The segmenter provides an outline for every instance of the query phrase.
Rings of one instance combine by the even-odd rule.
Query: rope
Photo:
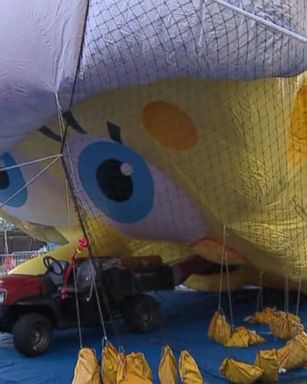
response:
[[[78,330],[79,344],[81,350],[83,347],[82,332],[81,325],[80,310],[79,303],[79,299],[77,283],[77,279],[75,263],[73,260],[73,275],[75,295],[75,300],[77,319]],[[55,93],[56,106],[59,124],[60,133],[62,141],[61,151],[62,163],[64,163],[63,151],[64,141],[65,141],[64,137],[64,133],[66,129],[63,119],[62,114],[62,108],[57,93]],[[68,225],[70,225],[71,221],[70,199],[69,198],[69,185],[67,178],[65,178],[65,189],[67,209]],[[65,166],[64,171],[65,173]]]
[[[285,297],[284,310],[287,314],[289,311],[289,278],[287,273],[285,276]]]
[[[232,331],[234,328],[233,312],[230,288],[229,271],[227,254],[226,245],[226,228],[224,224],[223,229],[223,243],[221,259],[220,278],[219,284],[218,303],[218,311],[224,315],[224,312],[222,308],[222,301],[223,271],[223,267],[225,262],[226,272],[227,285],[228,297],[229,306],[230,318],[230,323]],[[223,327],[223,331],[225,331],[224,329]]]
[[[227,249],[227,238],[226,227],[224,224],[223,229],[223,244],[222,251],[221,272],[220,280],[219,293],[219,301],[218,306],[220,312],[222,313],[221,303],[222,289],[222,284],[223,264],[225,262],[226,275],[228,300],[229,307],[230,323],[231,329],[233,332],[235,328],[234,325],[233,307],[231,291],[230,286],[230,280],[229,267]],[[223,348],[226,354],[226,356],[230,356],[228,351],[226,352],[227,348]],[[243,341],[243,338],[240,339]]]
[[[58,116],[60,129],[60,132],[62,139],[61,153],[63,153],[65,147],[67,155],[68,160],[71,173],[69,174],[63,156],[63,167],[66,175],[66,179],[68,186],[71,190],[75,206],[83,234],[87,237],[83,221],[81,216],[81,212],[79,211],[76,197],[74,193],[74,185],[76,185],[75,175],[74,174],[71,153],[69,146],[66,140],[67,132],[67,126],[64,121],[62,114],[62,109],[57,92],[55,96]],[[91,275],[91,282],[94,289],[99,315],[100,321],[102,327],[103,333],[103,339],[102,343],[104,346],[107,340],[108,340],[100,300],[95,278],[95,268],[92,261],[91,256],[91,252],[89,252],[89,259]],[[69,176],[71,176],[72,182],[71,184]],[[79,333],[82,332],[80,328]],[[76,291],[76,285],[75,288]]]
[[[80,312],[78,296],[77,284],[77,280],[75,268],[75,263],[73,263],[73,271],[74,281],[75,297],[76,307],[77,317],[78,329],[79,339],[80,349],[84,348],[83,347],[82,334],[81,325]]]
[[[91,268],[91,276],[97,303],[100,320],[104,336],[102,344],[104,345],[107,341],[108,339],[105,324],[101,306],[100,300],[94,274],[95,268],[91,259],[91,257],[89,260]]]
[[[63,112],[62,107],[60,103],[58,94],[56,91],[55,95],[56,105],[60,131],[61,141],[62,145],[61,152],[62,153],[64,143],[64,139],[66,130],[66,125],[63,118]]]
[[[219,282],[218,302],[218,311],[221,312],[222,310],[221,302],[222,302],[223,277],[223,273],[224,259],[225,254],[224,249],[224,243],[223,245],[221,257],[220,275]]]
[[[288,315],[289,309],[289,276],[287,272],[289,270],[289,266],[290,252],[289,237],[288,240],[286,243],[285,249],[286,263],[285,283],[285,295],[284,306],[284,310]],[[289,221],[289,218],[288,219]]]
[[[75,263],[73,261],[73,275],[75,295],[75,300],[77,319],[77,323],[79,342],[79,346],[81,350],[83,348],[83,344],[81,324],[80,313],[79,300],[76,271]],[[65,129],[64,124],[61,113],[62,109],[58,98],[58,94],[56,92],[55,96],[59,123],[60,133],[63,142],[64,133]],[[66,203],[67,209],[68,225],[70,228],[71,222],[71,208],[69,194],[69,184],[67,178],[65,178],[65,187]],[[61,154],[63,160],[63,153],[62,155]]]
[[[28,186],[34,182],[36,180],[44,173],[54,164],[63,156],[59,154],[46,166],[33,177],[26,183],[14,193],[4,202],[0,205],[0,209],[2,208],[8,203],[17,195]]]
[[[71,227],[71,204],[69,196],[69,187],[66,177],[65,180],[65,187],[66,203],[67,211],[68,223],[68,227]]]
[[[0,172],[2,172],[10,170],[17,168],[21,168],[21,167],[38,163],[48,160],[61,157],[63,155],[59,154],[54,154],[56,155],[51,155],[34,160],[29,161],[6,167],[0,167]]]
[[[68,124],[65,124],[61,111],[63,111],[57,94],[56,92],[55,96],[58,115],[59,120],[59,124],[62,137],[61,151],[62,157],[62,163],[66,181],[70,190],[73,201],[78,218],[82,231],[86,238],[86,231],[84,225],[78,205],[76,197],[74,193],[74,186],[76,183],[73,166],[71,153],[70,148],[66,140]],[[64,147],[67,154],[66,158],[68,159],[69,164],[70,172],[69,172],[63,155],[64,151]]]
[[[96,283],[93,271],[94,267],[92,263],[91,256],[91,252],[89,252],[89,261],[91,269],[91,278],[94,289],[95,295],[99,313],[100,320],[103,332],[103,340],[102,344],[103,344],[107,341],[107,337],[105,325],[100,301]],[[83,222],[81,218],[81,214],[78,208],[76,199],[74,194],[72,193],[74,199],[74,203],[76,208],[83,234],[86,236],[86,233]],[[67,153],[68,154],[69,164],[71,168],[72,169],[72,164],[69,147],[65,146],[68,148]],[[65,170],[66,174],[68,174],[68,172],[64,160],[63,162],[63,166]],[[73,191],[72,186],[68,178],[68,183]],[[73,170],[71,175],[74,180],[74,175]]]
[[[85,14],[84,15],[83,26],[82,37],[80,43],[80,47],[77,64],[72,87],[69,104],[68,109],[68,111],[70,111],[72,107],[75,94],[75,90],[76,88],[78,75],[81,63],[83,50],[84,49],[85,33],[86,29],[89,10],[89,0],[85,0],[87,1]],[[59,120],[64,128],[61,132],[61,135],[62,139],[60,152],[63,153],[64,147],[66,142],[66,138],[68,130],[68,122],[64,123],[64,121],[62,124],[63,117],[62,113],[59,116]],[[55,95],[56,99],[56,102],[59,108],[58,109],[58,113],[63,110],[62,109],[59,100],[57,92]]]
[[[263,310],[263,278],[264,272],[262,271],[260,272],[259,281],[259,289],[257,297],[256,312]]]
[[[302,279],[302,270],[301,268],[300,278],[299,276],[298,291],[297,295],[296,312],[297,317],[299,314],[300,303],[301,295]]]
[[[226,231],[226,227],[224,224],[223,229],[223,251],[225,254],[224,259],[225,257],[226,274],[227,284],[228,298],[229,304],[230,318],[231,324],[231,328],[234,329],[234,320],[233,315],[232,300],[230,287],[229,268],[228,261],[228,257],[226,243],[226,235],[227,237]]]
[[[66,140],[67,130],[67,126],[64,121],[62,113],[62,108],[59,101],[57,94],[55,95],[58,109],[59,125],[60,123],[61,134],[65,142],[62,146],[62,151],[64,151],[64,146],[67,155],[66,157],[68,161],[69,165],[70,172],[69,173],[63,156],[63,166],[66,176],[67,189],[70,187],[75,207],[82,230],[83,234],[88,238],[85,227],[80,210],[78,207],[78,203],[75,195],[73,191],[76,184],[76,179],[75,177],[70,148]],[[93,277],[93,273],[91,273],[91,276],[98,308],[100,320],[103,331],[104,338],[103,339],[103,346],[107,341],[108,339],[100,301],[97,286],[95,280]],[[111,310],[106,296],[102,291],[104,303],[110,316],[111,321],[113,318],[112,312]],[[91,267],[91,272],[95,269],[90,256],[89,258]],[[115,328],[114,321],[112,321],[112,325],[116,335],[118,336],[118,333]],[[88,253],[91,255],[91,251]],[[90,244],[89,247],[90,250]]]
[[[217,3],[235,12],[253,20],[263,25],[290,37],[301,42],[305,44],[307,44],[307,37],[304,36],[292,31],[288,30],[283,27],[276,24],[268,20],[256,15],[249,12],[241,8],[231,4],[226,1],[222,0],[213,0]]]

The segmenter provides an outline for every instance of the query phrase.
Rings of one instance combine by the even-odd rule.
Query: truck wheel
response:
[[[13,328],[13,338],[15,347],[19,352],[28,357],[32,357],[40,355],[44,353],[49,347],[51,343],[52,335],[52,325],[50,321],[46,317],[42,315],[37,313],[31,314],[26,314],[20,317],[15,324]]]
[[[125,307],[123,313],[125,321],[128,327],[131,331],[136,332],[143,333],[148,332],[158,327],[160,318],[160,311],[159,304],[152,296],[146,295],[137,295],[126,299]]]

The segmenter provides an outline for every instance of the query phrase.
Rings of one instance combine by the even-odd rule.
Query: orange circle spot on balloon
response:
[[[188,149],[195,145],[197,138],[197,131],[193,121],[188,114],[180,109],[176,105],[162,101],[155,101],[147,104],[143,110],[143,120],[145,127],[152,136],[162,145],[171,149],[180,150]]]

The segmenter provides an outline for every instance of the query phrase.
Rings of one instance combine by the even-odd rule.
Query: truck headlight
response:
[[[4,304],[5,300],[5,295],[6,297],[5,291],[1,290],[0,291],[0,304]]]

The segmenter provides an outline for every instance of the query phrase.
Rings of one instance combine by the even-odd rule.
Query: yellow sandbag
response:
[[[299,323],[301,323],[301,321],[300,317],[294,314],[287,312],[288,313],[280,311],[278,312],[281,313],[285,316],[286,316],[292,321]]]
[[[226,347],[248,347],[249,345],[250,338],[246,328],[242,327],[237,327],[239,328],[235,329],[231,336],[226,345]]]
[[[259,335],[254,330],[250,330],[244,327],[237,327],[233,332],[231,336],[226,345],[226,347],[248,347],[252,345],[257,344],[264,343],[265,339]]]
[[[250,346],[252,345],[261,344],[266,342],[265,338],[264,338],[258,334],[255,330],[252,330],[248,329],[250,340]]]
[[[74,372],[74,376],[72,384],[101,384],[100,368],[97,361],[96,355],[94,351],[88,348],[82,348],[79,352],[78,360],[76,364]]]
[[[177,378],[177,374],[176,363],[174,355],[170,347],[166,345],[163,349],[163,354],[159,364],[158,375],[160,380],[160,384],[177,384],[178,379]]]
[[[224,376],[228,380],[232,383],[241,384],[251,384],[257,381],[263,374],[264,370],[259,367],[242,362],[239,362],[231,358],[225,358],[220,367],[220,371]]]
[[[303,326],[300,321],[299,317],[293,314],[282,311],[278,311],[274,308],[265,308],[263,311],[255,313],[252,318],[249,319],[249,322],[253,323],[262,324],[267,324],[271,329],[273,334],[277,337],[283,339],[288,340],[294,337],[298,333],[303,330]]]
[[[231,328],[229,324],[226,320],[224,315],[222,315],[222,313],[217,311],[213,316],[211,321],[209,325],[208,334],[209,337],[218,343],[224,345],[227,343],[231,336]]]
[[[299,317],[290,313],[286,313],[282,311],[278,311],[271,319],[268,324],[274,336],[284,340],[289,340],[296,336],[299,333],[304,330],[304,326],[301,323]]]
[[[257,354],[255,362],[255,365],[261,368],[264,372],[260,380],[263,382],[268,383],[277,381],[278,379],[279,368],[278,357],[276,349],[271,349],[273,350],[260,350]]]
[[[152,374],[151,369],[143,353],[131,353],[130,354],[126,356],[128,371],[135,374],[148,379],[148,380],[152,380]]]
[[[179,362],[179,372],[181,380],[183,384],[205,384],[205,381],[204,381],[200,372],[197,364],[193,357],[186,351],[182,351],[180,355]]]
[[[103,383],[106,384],[116,384],[116,379],[118,367],[118,352],[114,346],[113,346],[109,341],[103,349],[102,354],[102,373]]]
[[[307,334],[304,332],[302,332],[293,339],[287,342],[285,346],[277,350],[278,360],[280,367],[288,370],[295,369],[305,366],[307,359]]]
[[[268,307],[269,308],[266,308],[261,311],[255,313],[248,321],[253,324],[268,324],[272,318],[276,313],[276,308],[272,308]]]
[[[141,353],[132,353],[126,356],[122,352],[118,356],[119,362],[117,374],[117,384],[153,384],[152,379],[152,374],[149,366],[143,354]]]

